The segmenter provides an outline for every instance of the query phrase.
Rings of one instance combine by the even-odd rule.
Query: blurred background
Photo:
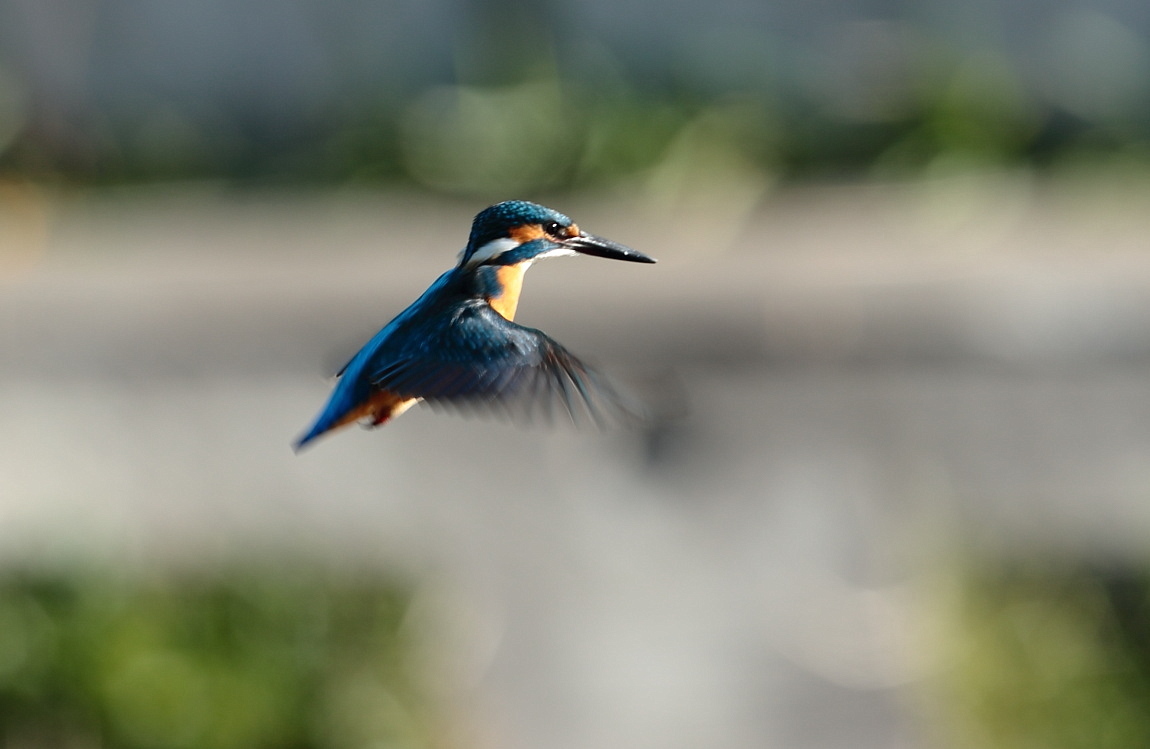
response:
[[[1150,745],[1150,5],[1136,2],[767,2],[299,0],[0,0],[0,740],[4,747],[292,749],[373,747],[922,749],[968,747],[1121,749]],[[517,318],[639,384],[663,416],[636,432],[524,429],[415,410],[379,432],[345,431],[296,456],[288,447],[322,405],[339,364],[452,263],[479,208],[505,198],[533,198],[566,212],[585,228],[659,257],[656,267],[580,259],[534,268]]]

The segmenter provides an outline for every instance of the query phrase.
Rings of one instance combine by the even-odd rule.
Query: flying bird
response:
[[[445,272],[413,303],[376,334],[338,373],[338,382],[315,422],[294,444],[296,451],[329,432],[357,421],[376,428],[401,414],[416,403],[486,409],[549,418],[555,409],[578,421],[586,415],[598,422],[611,414],[635,414],[633,403],[608,380],[543,332],[513,322],[525,272],[537,259],[579,254],[642,263],[655,263],[648,255],[583,231],[566,215],[532,202],[513,200],[492,205],[475,216],[468,241],[455,267]]]

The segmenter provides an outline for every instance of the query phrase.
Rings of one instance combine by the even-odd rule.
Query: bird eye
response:
[[[566,235],[566,228],[557,222],[552,221],[544,224],[543,228],[546,233],[554,237],[562,237]]]

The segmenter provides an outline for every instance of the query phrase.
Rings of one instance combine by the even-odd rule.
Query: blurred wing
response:
[[[420,398],[435,406],[449,406],[464,410],[486,410],[516,418],[540,418],[550,422],[555,412],[566,413],[576,424],[589,420],[599,425],[642,419],[640,405],[620,391],[609,379],[592,369],[543,332],[508,321],[482,302],[461,308],[446,322],[421,332],[416,345],[409,346],[396,357],[370,373],[372,385],[407,398]]]

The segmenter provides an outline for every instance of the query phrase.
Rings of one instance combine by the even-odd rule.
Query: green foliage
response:
[[[37,77],[0,64],[0,177],[96,183],[191,179],[227,180],[240,183],[369,182],[415,186],[447,193],[500,198],[545,190],[644,184],[681,156],[682,144],[739,158],[739,173],[758,172],[767,179],[819,176],[915,176],[943,166],[1055,166],[1067,159],[1125,159],[1150,143],[1146,69],[1150,47],[1142,31],[1100,11],[1068,9],[1016,40],[985,8],[915,9],[870,18],[813,11],[818,28],[797,37],[750,11],[747,22],[656,23],[658,37],[615,42],[568,25],[559,6],[508,0],[490,0],[455,10],[466,17],[450,52],[430,47],[387,67],[366,67],[343,34],[316,34],[317,55],[328,62],[321,80],[280,80],[280,87],[248,98],[186,85],[119,91],[114,81],[72,93],[67,107],[43,105]],[[435,16],[414,12],[389,19],[395,34]],[[99,47],[115,29],[99,26],[80,33]],[[333,9],[332,17],[352,18],[354,11]],[[636,23],[620,12],[619,23]]]
[[[805,91],[777,91],[765,86],[718,92],[651,86],[597,86],[547,70],[503,83],[437,85],[404,100],[372,99],[349,103],[327,120],[276,140],[246,134],[223,114],[211,121],[163,104],[139,128],[116,125],[113,116],[91,126],[84,144],[48,142],[37,129],[14,129],[0,146],[0,176],[95,183],[180,179],[221,179],[241,183],[386,183],[416,186],[445,193],[495,198],[555,189],[586,188],[643,182],[677,157],[683,139],[738,156],[741,170],[756,170],[779,178],[846,174],[914,177],[939,159],[981,165],[1049,164],[1063,157],[1087,139],[1102,156],[1146,139],[1145,123],[1136,121],[1117,134],[1088,122],[1068,121],[1032,99],[1008,61],[986,53],[965,58],[934,53],[939,59],[921,63],[930,72],[906,83],[894,108],[876,113],[865,107],[865,96],[852,108]],[[714,167],[720,176],[729,166],[721,162]]]
[[[956,745],[995,749],[1119,749],[1150,746],[1150,585],[1150,574],[1122,569],[1078,569],[1052,564],[975,571],[962,587],[952,621],[954,626],[943,641],[946,665],[943,702],[956,722],[951,731]]]
[[[428,720],[410,664],[410,644],[403,625],[409,598],[402,588],[377,579],[327,576],[299,568],[272,572],[240,571],[229,574],[121,576],[104,573],[11,572],[0,579],[0,731],[12,746],[100,746],[109,749],[230,749],[352,747],[417,747],[430,745]]]

